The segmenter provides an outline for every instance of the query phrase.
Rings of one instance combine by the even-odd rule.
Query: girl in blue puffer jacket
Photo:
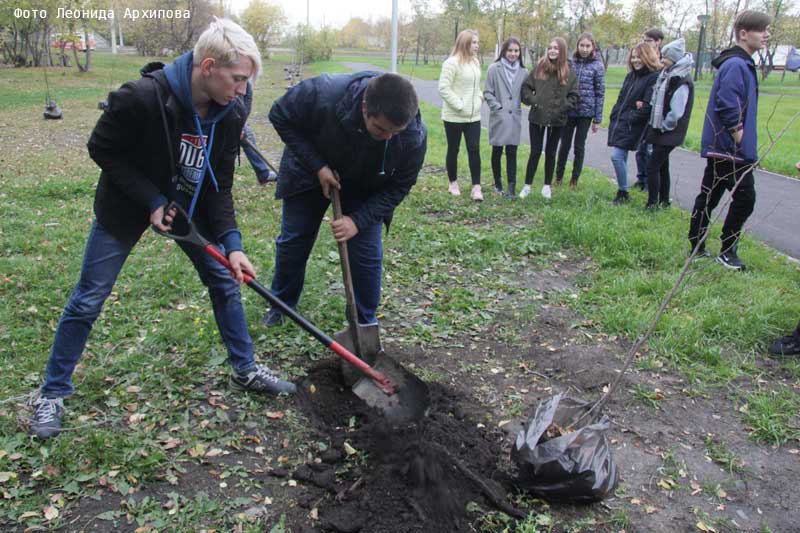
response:
[[[577,79],[579,94],[579,99],[577,107],[569,112],[566,126],[562,130],[556,173],[556,185],[560,185],[563,180],[568,155],[574,139],[574,153],[572,175],[569,186],[575,188],[582,170],[587,136],[590,126],[593,134],[597,132],[599,125],[602,121],[605,87],[605,76],[603,63],[598,56],[596,43],[591,33],[584,33],[579,36],[571,67]]]

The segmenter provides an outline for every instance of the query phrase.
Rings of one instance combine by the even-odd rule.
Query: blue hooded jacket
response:
[[[718,70],[711,89],[702,136],[702,157],[724,159],[743,162],[753,162],[758,159],[757,122],[758,83],[755,65],[751,56],[738,45],[723,51],[711,64]],[[731,130],[742,126],[743,135],[741,143],[737,146],[733,139]]]

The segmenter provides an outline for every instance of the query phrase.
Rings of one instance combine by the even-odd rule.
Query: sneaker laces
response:
[[[51,399],[40,397],[34,403],[34,414],[33,418],[40,423],[46,424],[54,421],[60,401],[57,399]]]
[[[266,367],[261,365],[257,365],[252,376],[252,378],[261,378],[274,384],[277,384],[279,380],[277,376],[269,369]]]

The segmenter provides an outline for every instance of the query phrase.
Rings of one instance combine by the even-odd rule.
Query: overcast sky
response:
[[[339,28],[353,17],[360,17],[364,19],[386,17],[391,17],[392,0],[267,0],[271,3],[278,4],[282,6],[291,24],[300,22],[304,23],[306,19],[306,7],[308,2],[310,14],[310,22],[314,27],[319,27],[324,23]],[[231,0],[232,10],[238,14],[249,4],[250,0]],[[411,10],[409,0],[398,0],[398,4],[400,13],[410,14]]]

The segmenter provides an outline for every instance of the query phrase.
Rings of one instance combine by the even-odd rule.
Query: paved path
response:
[[[746,223],[746,231],[778,250],[794,258],[800,258],[800,219],[794,210],[800,205],[800,180],[764,171],[757,170],[755,175],[757,196],[755,210]],[[690,210],[698,193],[705,163],[698,153],[678,148],[670,156],[670,166],[672,181],[672,200],[685,209]],[[608,131],[601,129],[598,133],[588,135],[584,165],[600,171],[616,182],[610,159],[610,149],[606,144]],[[413,83],[421,100],[441,108],[442,102],[437,89],[437,81],[409,78]],[[386,70],[366,63],[344,62],[345,66],[354,70]],[[629,179],[635,176],[636,167],[634,153],[629,153]],[[489,112],[487,106],[482,107],[482,125],[487,126]],[[522,135],[524,143],[529,143],[528,129],[523,127]],[[519,167],[524,174],[525,162],[520,162]],[[716,250],[718,243],[711,243],[710,250]],[[609,189],[609,200],[616,190]],[[727,192],[720,203],[725,203],[728,197]],[[542,177],[537,176],[539,184]]]

